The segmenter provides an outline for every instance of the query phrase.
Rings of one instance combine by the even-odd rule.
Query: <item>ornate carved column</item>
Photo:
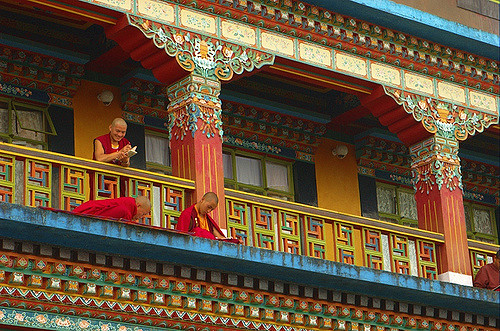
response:
[[[439,252],[438,279],[445,281],[467,285],[472,285],[472,274],[467,239],[460,165],[460,160],[458,156],[458,141],[453,138],[446,138],[437,134],[432,137],[418,143],[410,147],[410,151],[412,158],[412,170],[414,175],[415,195],[417,206],[419,222],[419,228],[444,234],[444,243]]]
[[[219,206],[212,214],[215,220],[220,224],[221,228],[225,228],[224,179],[222,155],[222,139],[221,102],[218,97],[220,92],[220,82],[200,76],[195,73],[192,73],[168,87],[168,95],[170,102],[168,107],[172,165],[172,172],[174,176],[195,180],[195,197],[198,201],[206,192],[213,191],[218,195],[220,201]]]

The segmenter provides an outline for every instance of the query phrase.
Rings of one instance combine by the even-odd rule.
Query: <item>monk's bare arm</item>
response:
[[[114,152],[109,154],[105,154],[104,149],[101,142],[98,140],[94,140],[94,154],[97,161],[106,162],[110,162],[123,156],[124,153],[121,151]]]

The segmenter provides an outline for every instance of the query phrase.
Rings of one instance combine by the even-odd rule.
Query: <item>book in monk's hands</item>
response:
[[[136,148],[138,147],[136,146],[134,146],[134,147],[130,149],[127,153],[127,156],[130,157],[131,157],[137,154]]]

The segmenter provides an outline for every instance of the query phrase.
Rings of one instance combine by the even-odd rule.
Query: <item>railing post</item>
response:
[[[419,222],[419,228],[444,234],[444,243],[439,250],[438,279],[445,281],[466,285],[472,285],[471,267],[468,247],[463,198],[460,164],[458,153],[458,141],[454,138],[446,138],[437,134],[410,147],[412,159],[412,168],[414,175],[415,192]]]

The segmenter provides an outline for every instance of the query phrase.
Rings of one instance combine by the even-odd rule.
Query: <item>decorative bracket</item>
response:
[[[250,71],[260,68],[265,65],[270,65],[274,63],[274,55],[244,47],[239,45],[229,43],[218,39],[189,32],[139,17],[128,15],[129,23],[133,26],[138,28],[147,38],[152,39],[156,47],[163,48],[168,55],[175,57],[179,65],[185,70],[194,72],[197,75],[211,79],[230,80],[234,74],[241,74],[245,71]]]
[[[393,98],[399,105],[403,105],[403,107],[408,114],[412,114],[416,121],[421,122],[425,129],[429,132],[448,139],[466,140],[469,135],[471,136],[482,132],[492,124],[497,124],[499,120],[498,113],[496,116],[485,112],[456,105],[452,103],[394,88],[384,86],[385,93]]]

